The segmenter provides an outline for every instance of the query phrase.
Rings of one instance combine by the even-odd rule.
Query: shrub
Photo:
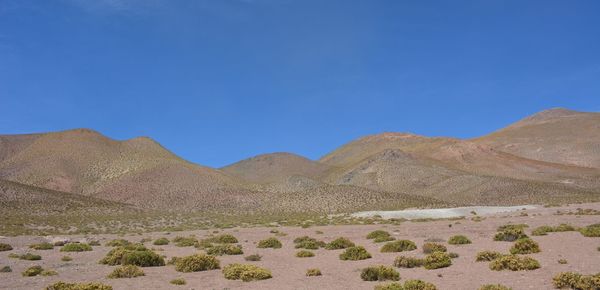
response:
[[[211,237],[210,237],[204,240],[212,243],[229,244],[233,244],[238,243],[238,239],[234,236],[230,234],[223,234]]]
[[[382,247],[380,251],[383,252],[396,252],[411,251],[416,249],[417,248],[415,243],[409,240],[398,240],[396,241],[388,242]]]
[[[586,227],[581,228],[580,231],[581,234],[586,237],[600,237],[600,223],[596,224],[593,224]]]
[[[37,265],[27,268],[23,273],[22,271],[22,276],[27,277],[37,276],[41,274],[44,270],[41,266]]]
[[[142,269],[137,266],[133,265],[126,265],[124,266],[120,266],[114,269],[112,273],[108,275],[108,278],[132,278],[136,277],[143,276],[145,275]]]
[[[483,251],[476,254],[476,261],[480,262],[481,261],[491,261],[501,257],[505,255],[501,253],[494,251]]]
[[[555,227],[547,226],[541,226],[537,228],[536,228],[532,231],[532,235],[538,236],[545,235],[550,232],[560,232],[573,231],[577,230],[572,226],[567,224],[561,224]]]
[[[369,233],[366,238],[369,239],[386,238],[391,236],[389,232],[382,230],[377,230]]]
[[[173,239],[173,241],[177,247],[185,247],[196,246],[198,245],[198,241],[195,237],[191,236],[189,237],[185,237],[177,236],[177,237]]]
[[[243,254],[242,248],[240,245],[224,244],[220,244],[214,246],[207,249],[207,254],[212,255],[222,256],[223,255],[239,255]]]
[[[426,269],[436,269],[441,268],[448,267],[452,264],[451,259],[449,255],[443,252],[433,252],[425,257],[424,262],[423,264]]]
[[[300,248],[305,249],[317,249],[321,247],[325,247],[325,243],[323,242],[307,236],[303,236],[303,237],[296,238],[294,241],[295,245],[295,248],[300,249]]]
[[[374,288],[374,290],[404,290],[404,286],[400,283],[396,282],[392,282],[392,283],[376,285]]]
[[[189,256],[180,258],[175,261],[175,270],[181,272],[194,272],[210,270],[219,269],[220,267],[220,263],[218,259],[213,256],[201,254],[196,254]]]
[[[9,253],[8,256],[8,258],[17,258],[17,259],[21,257],[22,256],[15,253]]]
[[[600,289],[600,273],[593,275],[582,275],[578,273],[570,272],[564,272],[556,275],[553,279],[553,283],[556,288],[567,288],[581,290],[588,289],[593,290]]]
[[[462,235],[456,235],[451,237],[450,237],[448,241],[448,244],[454,245],[471,244],[471,241],[466,236]]]
[[[185,279],[181,278],[178,278],[171,280],[170,283],[176,285],[185,285],[186,283]]]
[[[386,242],[390,241],[394,241],[395,239],[394,237],[390,236],[386,237],[379,237],[374,239],[373,241],[376,243]]]
[[[459,254],[454,252],[450,252],[447,254],[451,257],[450,258],[454,259],[459,257]]]
[[[567,260],[565,259],[559,259],[558,262],[560,264],[568,264]]]
[[[42,258],[41,256],[36,254],[27,253],[22,255],[21,256],[20,254],[19,259],[24,260],[41,260]]]
[[[497,228],[497,231],[501,232],[502,231],[514,229],[520,229],[522,230],[529,227],[527,224],[507,224],[502,226],[501,226]]]
[[[507,287],[500,284],[485,284],[487,285],[483,285],[478,289],[481,290],[511,290],[512,288]]]
[[[246,256],[244,259],[247,261],[260,261],[262,258],[263,257],[258,254],[251,254],[253,255]]]
[[[527,238],[527,236],[524,232],[522,228],[508,228],[498,233],[494,236],[494,240],[497,241],[509,241],[511,242],[519,239],[526,238]]]
[[[518,271],[523,270],[534,270],[540,268],[540,265],[538,261],[530,257],[522,257],[515,255],[507,255],[498,258],[492,261],[489,266],[491,270],[499,271],[504,270]]]
[[[371,258],[371,254],[363,247],[361,246],[353,246],[355,247],[350,247],[345,250],[338,257],[342,260],[362,260],[366,259]]]
[[[62,252],[75,252],[92,251],[92,247],[90,245],[83,243],[67,243],[69,244],[65,244],[60,250]]]
[[[46,290],[110,290],[114,289],[111,286],[95,282],[85,283],[68,283],[60,281],[46,287]]]
[[[435,252],[447,252],[447,248],[443,245],[436,243],[425,243],[423,246],[423,253],[428,254]]]
[[[37,250],[49,250],[54,248],[54,245],[50,243],[46,242],[42,242],[44,243],[33,244],[29,246],[29,248]]]
[[[511,247],[510,252],[512,254],[528,254],[541,252],[538,243],[528,238],[524,238],[526,239],[521,239],[516,241],[514,245]]]
[[[56,271],[52,270],[43,270],[41,274],[39,275],[44,276],[54,276],[59,274]]]
[[[321,276],[322,274],[320,270],[321,269],[314,268],[310,268],[312,269],[307,269],[306,274],[306,276]]]
[[[277,249],[282,247],[282,243],[277,239],[273,237],[271,237],[264,240],[262,240],[258,243],[257,247],[260,248],[270,248]]]
[[[412,280],[405,280],[403,289],[406,290],[437,290],[436,286],[434,284],[420,280],[410,279]]]
[[[264,268],[259,267],[251,264],[241,264],[233,263],[235,264],[230,264],[224,267],[222,271],[226,279],[232,280],[236,280],[240,279],[245,282],[268,279],[272,277],[272,275],[270,271]]]
[[[160,256],[154,252],[141,245],[132,244],[125,247],[117,247],[108,252],[106,256],[100,262],[101,264],[116,265],[134,265],[144,267],[161,266],[165,265],[164,259]]]
[[[340,237],[332,241],[325,246],[325,248],[329,250],[344,249],[351,247],[354,247],[355,245],[353,242],[348,239],[343,237]]]
[[[167,245],[169,244],[169,240],[166,238],[162,237],[157,239],[153,242],[153,245]]]
[[[394,261],[394,265],[395,267],[404,268],[414,268],[423,266],[424,260],[422,259],[412,257],[398,256]]]
[[[106,246],[115,247],[122,247],[127,246],[131,244],[132,243],[124,239],[115,239],[110,241],[105,244]]]
[[[9,244],[4,243],[0,243],[0,251],[8,251],[13,250],[13,247]]]
[[[399,273],[394,269],[392,267],[388,267],[383,265],[373,266],[365,268],[361,272],[361,276],[362,280],[367,281],[383,281],[387,280],[398,281],[400,277]]]
[[[100,246],[100,242],[96,240],[93,240],[88,243],[90,246]]]
[[[305,250],[301,250],[296,253],[296,257],[302,258],[309,257],[313,257],[316,255],[313,252]]]
[[[72,258],[69,256],[63,256],[61,259],[61,261],[68,262],[68,261],[72,261]]]
[[[3,266],[5,267],[0,268],[0,273],[7,273],[12,272],[12,270],[10,266]]]

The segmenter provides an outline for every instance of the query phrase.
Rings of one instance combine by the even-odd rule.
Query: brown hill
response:
[[[580,166],[600,168],[600,113],[586,112],[580,112],[559,108],[540,112],[536,114],[486,136],[472,140],[475,142],[502,151],[530,159]]]

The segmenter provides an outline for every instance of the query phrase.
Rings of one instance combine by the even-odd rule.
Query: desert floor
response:
[[[10,244],[15,248],[11,251],[0,252],[0,267],[7,265],[13,269],[12,273],[0,273],[0,289],[41,289],[56,281],[74,282],[97,281],[111,285],[116,289],[372,289],[381,282],[364,282],[360,277],[361,268],[382,264],[390,266],[398,255],[425,257],[420,248],[426,239],[437,238],[447,240],[450,236],[458,234],[466,235],[472,240],[472,244],[455,246],[446,244],[449,251],[460,254],[450,267],[433,270],[418,268],[409,269],[397,268],[402,281],[408,279],[421,279],[434,284],[440,289],[478,289],[481,285],[499,283],[517,289],[553,289],[552,277],[559,272],[572,271],[588,274],[600,273],[600,238],[588,238],[575,231],[571,232],[550,233],[545,236],[531,236],[541,247],[541,253],[528,255],[540,261],[541,268],[533,271],[493,271],[488,268],[488,262],[475,262],[476,253],[483,250],[493,250],[507,253],[513,243],[492,241],[497,227],[510,223],[528,223],[527,235],[533,228],[543,225],[555,226],[561,223],[582,226],[600,222],[600,215],[556,215],[557,209],[563,212],[574,211],[578,208],[600,210],[600,203],[531,209],[526,211],[491,215],[479,222],[473,221],[469,218],[460,220],[442,220],[426,222],[405,222],[399,225],[370,225],[328,226],[304,228],[294,227],[279,227],[275,229],[288,235],[277,237],[283,244],[282,249],[257,249],[256,244],[261,240],[274,235],[269,232],[272,228],[237,228],[220,230],[221,233],[230,233],[236,236],[243,247],[244,255],[218,257],[222,266],[232,263],[252,263],[271,270],[274,278],[262,281],[246,282],[226,280],[220,270],[189,273],[177,273],[173,266],[143,268],[146,276],[129,279],[109,279],[105,277],[115,268],[97,263],[112,247],[95,246],[92,252],[62,253],[59,246],[51,250],[38,251],[27,248],[30,244],[48,241],[47,237],[28,236],[10,237],[0,237],[0,242]],[[328,242],[337,237],[347,237],[358,245],[365,246],[374,258],[360,261],[342,261],[337,257],[343,250],[315,250],[316,257],[306,258],[295,258],[293,238],[306,235]],[[382,253],[378,250],[384,244],[365,239],[368,233],[378,229],[386,230],[398,239],[408,239],[417,243],[418,250],[399,253]],[[199,230],[190,232],[133,234],[124,236],[108,235],[90,236],[86,238],[98,240],[103,244],[113,238],[124,238],[133,242],[146,238],[155,238],[194,235],[200,238],[210,235],[214,230]],[[149,248],[163,249],[159,252],[168,258],[188,255],[198,252],[194,247],[158,246],[146,243]],[[58,276],[42,277],[23,277],[20,273],[33,264],[58,271]],[[11,253],[21,254],[26,252],[38,253],[43,257],[41,261],[26,261],[7,257]],[[307,268],[319,268],[324,275],[318,277],[305,277]],[[244,256],[255,253],[262,255],[262,260],[257,262],[245,262]],[[168,281],[179,277],[184,278],[188,284],[181,286],[171,285]],[[66,253],[74,260],[62,263],[61,259]],[[558,259],[566,259],[568,264],[559,264]],[[74,240],[82,239],[86,236],[70,236]]]

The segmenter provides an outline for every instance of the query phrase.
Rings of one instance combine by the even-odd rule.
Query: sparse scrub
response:
[[[321,269],[315,268],[310,268],[312,269],[307,269],[306,274],[306,276],[310,276],[308,277],[315,276],[321,276],[322,274],[320,270]]]
[[[312,252],[307,250],[300,250],[302,251],[298,251],[295,255],[296,257],[303,258],[309,257],[313,257],[316,255]]]
[[[219,235],[211,237],[210,237],[203,240],[213,243],[226,244],[233,244],[238,243],[238,239],[234,236],[230,234],[223,234]]]
[[[371,255],[364,247],[360,246],[354,246],[346,249],[338,257],[342,260],[351,260],[355,261],[358,260],[362,260],[371,258]]]
[[[586,237],[600,237],[600,223],[596,224],[593,224],[586,227],[581,228],[580,231],[581,234]]]
[[[562,272],[553,277],[553,285],[557,288],[561,289],[565,288],[577,290],[593,290],[600,289],[600,273],[593,275],[583,275],[578,273],[570,272]]]
[[[470,239],[463,235],[457,235],[450,237],[448,240],[448,244],[455,245],[471,244],[471,243]]]
[[[269,270],[250,264],[241,264],[233,263],[235,264],[230,264],[224,267],[222,271],[226,279],[233,280],[241,280],[247,282],[257,280],[262,280],[272,278],[272,274]]]
[[[101,264],[114,265],[134,265],[142,267],[164,266],[165,264],[164,259],[160,256],[154,252],[148,249],[142,245],[137,245],[133,244],[125,247],[117,247],[108,252],[105,258],[100,261]]]
[[[72,258],[69,256],[63,256],[61,259],[61,261],[66,262],[72,261]]]
[[[257,254],[251,254],[253,255],[249,255],[244,258],[247,261],[261,261],[262,257],[261,255]]]
[[[105,245],[111,247],[122,247],[127,246],[131,244],[133,244],[127,240],[123,239],[115,239],[106,243]]]
[[[62,252],[75,252],[92,251],[92,247],[90,245],[83,243],[67,243],[69,244],[65,244],[60,250]]]
[[[53,276],[59,274],[55,271],[51,270],[44,270],[41,266],[37,265],[27,268],[23,273],[22,271],[22,276],[27,277],[31,277],[40,275],[43,276]]]
[[[476,256],[476,260],[477,262],[486,261],[492,261],[505,255],[501,253],[494,251],[480,251],[482,252],[478,252]]]
[[[153,242],[153,245],[167,245],[169,244],[169,240],[166,238],[162,237],[157,239]]]
[[[401,278],[399,274],[394,268],[382,265],[377,266],[373,266],[365,268],[361,271],[361,279],[365,281],[383,281],[388,280],[397,281]]]
[[[479,290],[512,290],[512,288],[507,287],[500,284],[487,284],[480,287]]]
[[[13,247],[9,244],[4,243],[0,243],[0,252],[3,251],[8,251],[13,250]]]
[[[39,255],[30,253],[26,253],[26,254],[21,255],[20,254],[19,259],[24,260],[40,260],[43,258]]]
[[[90,246],[100,246],[100,242],[96,240],[93,240],[88,243]]]
[[[371,232],[365,237],[368,239],[386,238],[391,236],[389,232],[382,230],[376,230]]]
[[[143,276],[145,275],[143,271],[140,267],[133,265],[126,265],[124,266],[120,266],[114,269],[107,277],[112,279],[117,278],[132,278],[136,277]]]
[[[510,252],[512,254],[527,254],[536,253],[540,252],[539,244],[531,239],[529,238],[523,238],[525,239],[520,239],[516,241],[514,245],[511,247]]]
[[[430,270],[433,269],[448,267],[452,264],[451,257],[447,254],[443,252],[436,251],[426,256],[423,264],[425,268]]]
[[[351,247],[354,247],[355,245],[353,242],[348,239],[343,237],[340,237],[336,239],[327,244],[326,244],[325,248],[329,250],[344,249]]]
[[[522,229],[520,230],[530,227],[526,224],[505,224],[507,225],[499,226],[497,229],[498,233],[499,232],[507,230],[516,229]]]
[[[258,243],[257,247],[260,248],[270,248],[277,249],[282,247],[282,243],[277,239],[273,237],[271,237],[264,240],[262,240]]]
[[[499,232],[494,236],[494,240],[497,241],[507,241],[511,242],[519,239],[526,238],[527,238],[527,236],[524,232],[522,228],[515,227],[513,228],[507,228]]]
[[[224,244],[219,244],[209,248],[206,250],[207,254],[212,255],[222,256],[223,255],[239,255],[243,254],[242,248],[240,245]]]
[[[372,240],[376,243],[380,243],[384,242],[393,241],[395,240],[395,238],[391,236],[387,236],[389,237],[379,237]]]
[[[383,252],[396,252],[411,251],[416,249],[417,248],[415,243],[409,240],[398,240],[396,241],[388,242],[382,247],[380,251]]]
[[[194,237],[193,236],[187,237],[178,236],[174,238],[173,241],[177,247],[186,247],[197,246],[198,244],[198,240]]]
[[[541,226],[536,228],[532,231],[532,235],[537,236],[547,235],[547,233],[554,232],[576,231],[576,228],[568,224],[560,224],[559,226],[553,227],[545,225],[546,226]]]
[[[220,263],[218,259],[213,256],[202,254],[196,254],[189,256],[180,258],[175,261],[175,270],[181,272],[196,272],[209,270],[220,269]]]
[[[171,279],[170,284],[177,285],[184,285],[186,284],[186,280],[182,278],[177,278],[172,280]]]
[[[387,284],[379,285],[375,286],[374,290],[438,290],[434,284],[420,280],[410,279],[412,280],[406,280],[403,285],[398,282],[394,282]]]
[[[447,248],[443,245],[436,243],[425,243],[423,246],[423,253],[428,254],[435,252],[447,252]]]
[[[559,259],[558,262],[560,264],[568,264],[568,261],[565,259]]]
[[[326,244],[323,242],[307,236],[303,236],[295,239],[294,238],[295,248],[300,249],[317,249],[321,247],[325,247]]]
[[[523,257],[515,255],[507,255],[498,258],[492,261],[489,266],[491,270],[499,271],[504,270],[518,271],[525,270],[534,270],[540,268],[540,265],[538,261],[530,257],[523,256]]]
[[[60,281],[46,287],[46,290],[113,290],[112,286],[111,286],[96,282],[82,283],[68,283]]]
[[[420,267],[424,264],[424,260],[422,259],[412,257],[400,256],[394,260],[394,265],[395,267],[404,268],[415,268]]]
[[[50,250],[54,248],[54,245],[50,243],[46,242],[42,242],[44,243],[33,244],[29,246],[29,248],[37,250]]]
[[[454,259],[459,257],[459,254],[454,252],[450,252],[447,254],[451,257],[450,258]]]
[[[9,266],[2,266],[4,267],[0,268],[0,273],[7,273],[12,272],[12,268]]]

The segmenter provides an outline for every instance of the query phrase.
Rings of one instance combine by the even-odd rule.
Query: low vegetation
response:
[[[172,280],[171,279],[170,284],[177,285],[186,285],[186,280],[182,278],[177,278]]]
[[[164,258],[140,244],[133,244],[123,247],[117,247],[108,252],[106,256],[100,261],[101,264],[114,265],[134,265],[142,267],[164,266],[165,264]]]
[[[27,268],[23,273],[22,271],[22,276],[27,277],[31,277],[40,275],[43,276],[54,276],[59,274],[56,271],[43,269],[41,266],[37,265]]]
[[[131,244],[133,244],[127,240],[123,239],[115,239],[106,243],[105,245],[111,247],[122,247],[127,246]]]
[[[257,254],[251,254],[253,255],[249,255],[243,258],[247,261],[261,261],[262,257],[261,255]]]
[[[494,240],[497,241],[507,241],[511,242],[515,241],[519,239],[527,238],[527,236],[524,232],[523,228],[513,227],[515,228],[507,228],[499,232],[494,236]]]
[[[394,282],[387,284],[376,285],[374,289],[377,290],[437,290],[437,288],[434,284],[420,280],[410,279],[412,280],[406,280],[403,284],[398,282]]]
[[[124,266],[120,266],[114,269],[107,277],[112,279],[117,278],[132,278],[136,277],[143,276],[145,275],[143,271],[140,267],[133,265],[126,265]]]
[[[382,230],[375,230],[377,231],[370,232],[367,236],[366,238],[368,239],[372,239],[377,243],[390,241],[395,240],[395,238],[391,236],[389,232]]]
[[[170,241],[166,238],[162,237],[157,239],[153,242],[153,245],[168,245]]]
[[[30,245],[29,248],[37,250],[50,250],[54,248],[54,245],[50,243],[46,242],[42,242],[44,243],[39,243]]]
[[[344,249],[356,246],[353,242],[348,239],[343,237],[339,237],[329,243],[326,244],[325,248],[329,250]]]
[[[547,235],[547,233],[556,232],[576,231],[577,229],[574,227],[570,225],[566,224],[561,224],[558,226],[553,227],[551,226],[546,226],[548,225],[538,227],[532,230],[532,235],[537,236]]]
[[[563,289],[565,288],[569,289],[582,290],[586,290],[588,289],[593,290],[600,289],[600,273],[593,275],[583,275],[578,273],[572,272],[562,272],[553,277],[553,285],[557,288]]]
[[[501,253],[496,251],[489,251],[485,250],[487,251],[482,251],[477,253],[476,257],[476,261],[478,262],[485,261],[492,261],[505,255]]]
[[[450,237],[448,240],[448,244],[455,245],[471,244],[472,243],[470,239],[463,235],[457,235]]]
[[[600,237],[600,223],[596,223],[598,224],[593,224],[586,227],[581,228],[580,231],[581,234],[586,237]]]
[[[513,254],[529,254],[536,253],[540,252],[539,244],[533,240],[529,238],[523,238],[525,239],[520,239],[516,241],[514,245],[510,248],[510,253]]]
[[[54,283],[46,287],[46,290],[113,290],[112,286],[96,282],[82,283],[68,283],[60,281],[55,283]]]
[[[206,242],[224,244],[233,244],[238,243],[238,239],[234,236],[230,234],[220,234],[220,235],[209,237],[203,240]]]
[[[512,288],[507,287],[500,284],[487,284],[480,287],[479,290],[512,290]]]
[[[540,265],[538,261],[530,257],[514,255],[507,255],[498,258],[492,261],[489,266],[491,270],[499,271],[504,270],[518,271],[525,270],[534,270],[540,268]]]
[[[92,251],[92,247],[90,245],[83,243],[67,243],[59,250],[62,252],[75,252]]]
[[[448,267],[453,264],[452,263],[451,258],[447,253],[437,251],[430,254],[425,257],[423,265],[425,268],[429,270],[441,268]]]
[[[267,269],[259,267],[255,265],[249,264],[241,264],[233,263],[235,264],[230,264],[224,267],[222,271],[226,279],[233,280],[241,280],[247,282],[258,280],[262,280],[272,278],[271,272]]]
[[[447,252],[447,248],[443,245],[436,243],[425,243],[423,246],[422,251],[423,249],[423,253],[428,254],[436,252]]]
[[[178,236],[173,239],[175,246],[180,247],[189,247],[196,246],[198,245],[198,241],[196,237],[191,236],[187,237]]]
[[[382,265],[374,266],[364,268],[361,272],[361,279],[365,281],[383,281],[388,280],[397,281],[401,278],[399,274],[394,268]]]
[[[321,276],[322,274],[320,270],[321,269],[315,268],[310,268],[312,269],[307,269],[306,274],[306,276]]]
[[[368,259],[371,258],[371,255],[364,247],[360,246],[353,246],[344,250],[338,257],[342,260],[352,260],[352,261]]]
[[[322,241],[318,241],[317,239],[307,236],[304,236],[294,239],[295,248],[300,249],[312,249],[310,250],[318,249],[322,247],[325,247],[327,245]]]
[[[301,258],[309,257],[313,257],[316,255],[312,252],[307,250],[301,250],[296,253],[295,256]]]
[[[13,250],[13,247],[9,244],[4,243],[0,243],[0,252],[3,251],[8,251]]]
[[[25,253],[27,254],[23,254],[17,257],[22,260],[40,260],[43,258],[39,255],[30,253]]]
[[[271,237],[264,240],[259,241],[259,242],[257,246],[259,248],[270,248],[277,249],[282,247],[282,244],[277,238]]]
[[[394,261],[394,265],[395,267],[404,268],[415,268],[423,266],[424,262],[424,260],[422,259],[411,257],[402,256],[398,256]]]
[[[8,273],[12,272],[12,268],[9,266],[2,266],[4,267],[0,268],[0,273]]]
[[[213,256],[202,254],[201,253],[176,259],[175,262],[175,270],[179,272],[194,272],[205,271],[209,270],[220,269],[220,261]]]
[[[63,256],[61,259],[61,261],[66,262],[72,261],[72,258],[69,256]]]
[[[396,241],[388,242],[382,247],[380,251],[383,252],[396,252],[411,251],[416,249],[417,247],[415,243],[409,240],[398,240]]]
[[[220,256],[225,255],[239,255],[243,254],[243,251],[241,245],[223,244],[218,244],[220,245],[215,245],[211,247],[206,250],[207,254],[212,255]]]

